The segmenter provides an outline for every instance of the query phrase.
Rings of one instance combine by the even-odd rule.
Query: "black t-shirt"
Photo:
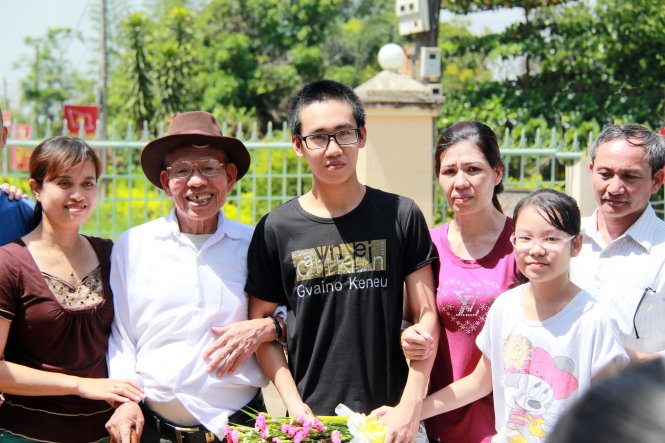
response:
[[[384,404],[393,405],[398,402],[405,384],[408,370],[399,342],[400,328],[403,315],[403,284],[405,276],[436,260],[427,225],[417,205],[410,199],[367,187],[366,193],[360,204],[348,214],[333,219],[317,217],[305,211],[295,198],[265,216],[258,224],[249,248],[247,293],[266,301],[287,305],[289,365],[302,398],[317,415],[334,415],[334,408],[341,402],[357,412],[368,412]]]

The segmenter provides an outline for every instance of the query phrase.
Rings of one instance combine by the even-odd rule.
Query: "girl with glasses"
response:
[[[516,263],[529,282],[511,289],[498,297],[490,310],[485,324],[476,341],[483,355],[472,373],[427,397],[423,403],[422,416],[426,418],[457,408],[493,392],[497,434],[491,440],[496,442],[515,441],[545,442],[557,420],[589,387],[593,380],[614,372],[628,362],[628,357],[620,341],[615,324],[607,317],[592,296],[569,281],[570,259],[579,253],[582,242],[579,210],[574,199],[555,190],[541,189],[519,201],[513,213]]]
[[[92,442],[108,436],[104,425],[114,411],[112,405],[131,400],[140,401],[142,392],[133,382],[107,379],[106,354],[113,313],[112,295],[109,284],[111,241],[79,234],[80,228],[92,214],[98,197],[97,182],[101,172],[101,162],[93,150],[81,139],[55,136],[35,147],[30,159],[30,187],[36,199],[34,227],[29,233],[0,249],[0,356],[0,391],[4,396],[4,404],[0,408],[0,441]]]

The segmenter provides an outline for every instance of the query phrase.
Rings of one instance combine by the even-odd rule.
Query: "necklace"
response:
[[[74,269],[70,267],[64,265],[61,260],[59,260],[56,256],[52,254],[48,247],[46,251],[50,257],[51,256],[60,267],[68,272],[70,277],[73,278],[76,276]],[[81,254],[82,246],[80,236],[77,237],[78,249],[77,254],[80,258]],[[66,255],[62,249],[60,249],[65,259],[67,259]]]

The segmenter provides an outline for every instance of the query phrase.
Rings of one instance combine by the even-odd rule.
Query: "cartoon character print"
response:
[[[534,347],[528,339],[522,336],[510,336],[504,341],[503,350],[504,368],[506,380],[506,398],[510,411],[507,419],[508,439],[509,443],[520,443],[543,442],[548,436],[562,412],[562,400],[569,397],[578,387],[578,382],[574,375],[574,365],[571,359],[562,356],[553,358],[545,349]]]

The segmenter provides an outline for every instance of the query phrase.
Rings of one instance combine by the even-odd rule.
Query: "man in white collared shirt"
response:
[[[113,249],[111,284],[114,294],[115,317],[110,338],[108,356],[110,374],[135,381],[143,386],[145,397],[143,404],[129,403],[120,405],[106,427],[112,436],[122,442],[129,442],[131,427],[140,435],[143,442],[208,442],[221,440],[226,422],[247,423],[250,419],[241,409],[247,406],[256,409],[264,408],[259,389],[267,382],[253,355],[237,365],[237,370],[225,368],[209,350],[217,338],[212,329],[247,320],[248,302],[244,289],[247,273],[246,256],[253,229],[224,217],[220,209],[237,180],[247,172],[250,162],[249,152],[238,139],[223,136],[215,117],[205,112],[196,111],[176,115],[166,136],[152,141],[142,151],[141,164],[146,177],[174,200],[175,208],[166,216],[129,230],[120,237]],[[276,327],[271,318],[239,323],[244,328],[254,328],[253,338],[257,343],[274,340]]]
[[[639,125],[614,125],[605,127],[590,148],[591,161],[590,172],[598,207],[592,216],[583,219],[582,226],[584,241],[581,253],[572,261],[571,278],[576,284],[594,295],[618,323],[623,343],[634,361],[650,360],[665,352],[665,222],[657,216],[649,203],[650,196],[659,190],[663,181],[663,167],[665,163],[665,142],[661,136]]]

